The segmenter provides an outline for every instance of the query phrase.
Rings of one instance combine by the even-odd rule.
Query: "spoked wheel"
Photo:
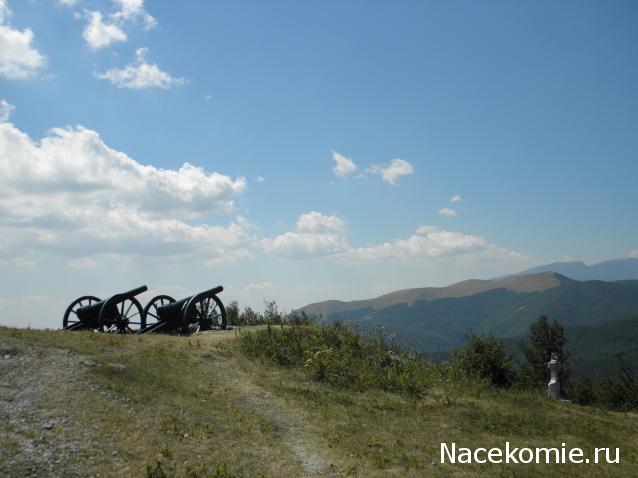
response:
[[[117,310],[114,322],[109,327],[108,332],[123,333],[134,333],[145,327],[144,320],[143,309],[140,303],[135,297],[125,299],[116,305]]]
[[[82,296],[71,303],[67,308],[64,314],[63,319],[63,328],[65,329],[76,324],[80,322],[77,312],[78,309],[82,307],[91,305],[101,301],[100,299],[94,296]]]
[[[184,327],[197,330],[209,330],[217,328],[226,329],[227,320],[224,306],[220,299],[215,295],[196,296],[188,302],[184,314]]]
[[[173,297],[166,295],[158,295],[151,300],[146,306],[143,311],[144,322],[145,322],[144,326],[148,326],[158,322],[160,320],[159,315],[158,308],[176,301]]]

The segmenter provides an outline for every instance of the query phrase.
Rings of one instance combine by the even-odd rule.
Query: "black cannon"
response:
[[[226,329],[227,321],[226,312],[223,304],[217,295],[224,290],[221,285],[211,289],[177,301],[168,295],[159,295],[155,297],[148,303],[143,312],[145,327],[141,328],[138,333],[143,334],[154,332],[174,333],[186,335],[199,330]]]
[[[140,303],[135,297],[149,289],[145,285],[132,290],[114,295],[104,301],[94,296],[82,296],[71,303],[66,310],[63,319],[63,330],[95,330],[105,332],[127,333],[139,331],[146,326],[144,312]]]

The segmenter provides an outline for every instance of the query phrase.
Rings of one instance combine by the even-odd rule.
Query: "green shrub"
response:
[[[508,387],[513,384],[514,374],[512,367],[513,359],[505,350],[502,342],[490,335],[486,336],[481,336],[474,333],[470,333],[463,347],[456,352],[454,365],[460,374],[464,376],[486,380],[493,385],[500,387]]]
[[[596,402],[613,409],[618,410],[629,410],[638,408],[638,381],[630,368],[625,363],[621,357],[619,357],[619,374],[615,377],[607,377],[600,380],[594,387],[595,397]]]
[[[378,388],[382,390],[420,395],[431,383],[434,375],[433,365],[422,357],[406,353],[379,330],[369,335],[363,335],[340,324],[322,327],[312,323],[298,326],[269,327],[259,331],[243,333],[239,341],[242,351],[249,356],[287,367],[302,367],[313,380],[329,383],[337,387],[361,390]]]

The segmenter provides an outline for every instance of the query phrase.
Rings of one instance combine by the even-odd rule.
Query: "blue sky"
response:
[[[221,283],[228,289],[222,297],[260,308],[264,298],[275,299],[286,309],[318,300],[363,298],[406,287],[442,285],[472,277],[488,278],[563,258],[592,262],[638,254],[637,181],[638,177],[638,5],[634,2],[425,2],[315,1],[237,2],[109,0],[0,0],[0,203],[0,304],[9,308],[0,322],[56,327],[65,303],[84,293],[104,294],[146,283],[155,291],[183,295]]]

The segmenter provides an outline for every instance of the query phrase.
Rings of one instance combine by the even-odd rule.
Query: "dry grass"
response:
[[[83,449],[57,468],[59,476],[72,476],[78,468],[83,476],[144,476],[159,464],[166,476],[301,476],[305,474],[357,476],[638,476],[638,415],[630,413],[617,413],[547,401],[540,397],[490,389],[484,385],[440,382],[420,398],[374,391],[346,391],[309,381],[304,373],[295,369],[283,369],[243,357],[233,345],[234,330],[186,338],[169,336],[120,336],[86,333],[43,332],[0,328],[0,343],[32,352],[42,366],[58,350],[72,350],[69,360],[59,363],[71,373],[60,373],[38,405],[52,414],[69,414],[69,427],[58,431],[59,440],[80,441]],[[506,440],[517,446],[559,446],[562,442],[587,449],[597,446],[621,448],[621,465],[583,465],[438,465],[440,443],[456,441],[460,446],[503,446]],[[21,452],[19,441],[6,440],[0,448],[0,461]],[[86,366],[79,363],[89,357],[98,365]],[[38,427],[31,433],[42,434]]]

